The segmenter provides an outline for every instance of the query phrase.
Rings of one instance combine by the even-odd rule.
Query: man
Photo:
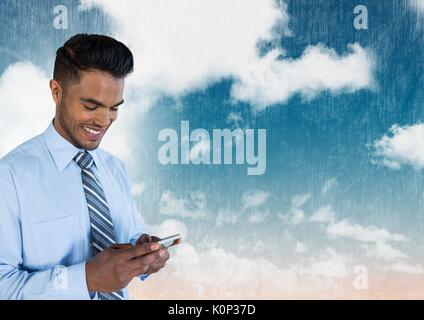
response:
[[[53,78],[50,82],[51,93],[56,105],[55,117],[44,133],[20,145],[0,160],[0,299],[91,299],[112,300],[128,298],[127,285],[136,275],[143,279],[164,267],[169,255],[166,249],[155,242],[158,238],[149,236],[136,209],[130,190],[130,183],[123,164],[120,160],[98,147],[109,126],[117,119],[119,106],[123,104],[124,79],[133,69],[133,57],[129,49],[122,43],[108,36],[79,34],[69,39],[56,53]],[[36,108],[28,100],[28,112],[37,112]]]

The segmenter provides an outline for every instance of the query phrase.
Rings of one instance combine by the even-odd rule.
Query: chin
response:
[[[77,147],[87,150],[91,151],[92,150],[97,149],[100,144],[100,142],[95,142],[87,141],[89,142],[78,141],[78,143]]]
[[[100,143],[93,144],[89,143],[91,144],[85,144],[84,149],[92,151],[90,150],[94,150],[98,148]]]

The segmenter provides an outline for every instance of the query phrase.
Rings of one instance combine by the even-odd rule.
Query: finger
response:
[[[142,274],[152,274],[157,272],[165,266],[165,263],[159,263],[155,264],[151,264],[151,265],[138,268],[134,269],[132,275],[133,277],[138,276],[139,276]]]
[[[125,243],[121,244],[119,243],[115,243],[110,246],[110,248],[115,249],[128,249],[133,247],[133,245],[129,243]]]
[[[156,263],[160,263],[160,257],[158,252],[157,252],[143,256],[135,258],[128,262],[128,267],[130,271],[130,272],[134,272],[136,273],[142,270],[141,274],[142,273],[143,273],[148,269],[150,265]]]
[[[165,266],[165,263],[158,263],[154,264],[151,264],[147,270],[146,269],[145,273],[150,274],[156,273],[157,272]]]
[[[168,260],[170,256],[168,250],[162,247],[159,251],[159,253],[160,261],[164,262]]]
[[[150,274],[158,272],[161,269],[166,265],[166,261],[168,260],[169,256],[168,254],[168,257],[164,260],[165,259],[160,260],[160,259],[147,266],[143,266],[139,268],[135,267],[137,268],[133,270],[133,274],[132,276],[134,277],[144,273],[146,274]]]
[[[136,258],[145,255],[147,255],[160,249],[160,246],[156,243],[145,243],[140,245],[131,247],[131,248],[121,250],[119,253],[121,254],[124,259],[128,260]]]
[[[151,270],[156,270],[155,272],[164,266],[169,258],[169,254],[166,250],[162,249],[158,252],[158,257],[154,262],[150,264],[148,270],[145,272],[150,273],[152,273]],[[161,250],[163,253],[163,255],[161,255]]]
[[[155,236],[151,236],[152,243],[153,242],[157,242],[161,240],[159,237]]]
[[[136,245],[140,245],[144,243],[149,243],[151,242],[151,238],[150,235],[146,234],[144,234],[140,236],[136,243]]]
[[[170,257],[170,255],[167,249],[166,252],[162,260],[166,262]]]
[[[149,266],[141,266],[143,267],[138,267],[130,271],[129,275],[133,278],[136,277],[140,277],[138,276],[145,274],[143,275],[150,274],[148,271]]]

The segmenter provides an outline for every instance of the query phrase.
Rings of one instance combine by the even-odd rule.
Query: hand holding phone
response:
[[[163,246],[163,247],[168,248],[174,245],[181,243],[181,236],[180,234],[176,234],[162,239],[156,242],[158,243]]]

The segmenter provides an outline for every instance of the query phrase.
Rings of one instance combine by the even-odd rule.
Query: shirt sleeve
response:
[[[20,219],[19,201],[10,167],[5,163],[0,163],[0,273],[0,299],[67,299],[71,300],[80,299],[90,299],[87,286],[85,268],[85,262],[69,266],[56,266],[50,269],[37,271],[30,271],[22,268],[23,262],[22,233]]]

